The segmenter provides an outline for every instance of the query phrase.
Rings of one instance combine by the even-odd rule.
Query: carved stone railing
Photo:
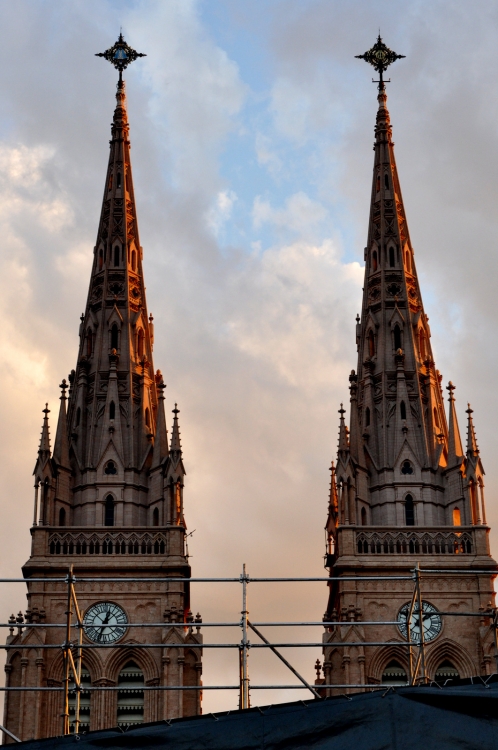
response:
[[[111,532],[107,530],[97,531],[93,530],[88,532],[58,532],[50,534],[48,538],[48,552],[52,555],[76,555],[80,556],[87,555],[149,555],[158,554],[163,555],[167,553],[167,534],[163,532],[145,531],[138,532],[133,530],[116,532]]]
[[[399,530],[392,529],[388,531],[373,531],[362,530],[356,532],[356,550],[358,554],[373,555],[407,555],[411,554],[422,555],[445,555],[464,554],[468,555],[476,553],[472,530],[453,531]]]

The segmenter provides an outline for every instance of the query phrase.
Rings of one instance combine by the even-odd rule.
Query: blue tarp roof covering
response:
[[[298,750],[311,747],[317,750],[441,750],[498,750],[498,682],[493,679],[486,687],[478,678],[479,684],[462,684],[450,687],[413,687],[336,697],[324,700],[310,700],[177,720],[143,725],[124,732],[118,729],[90,732],[78,738],[71,736],[24,742],[17,746],[26,750],[48,750],[78,746],[78,750],[87,750],[91,748],[156,750],[160,748],[179,750]]]

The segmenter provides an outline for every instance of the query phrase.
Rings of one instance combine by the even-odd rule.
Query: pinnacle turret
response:
[[[177,404],[175,402],[175,407],[172,411],[174,415],[170,447],[170,451],[176,463],[178,459],[182,454],[182,450],[181,446],[179,424],[178,415],[181,411],[177,408]]]
[[[50,439],[50,435],[48,414],[51,412],[48,408],[48,403],[46,403],[43,411],[44,415],[41,434],[40,441],[39,450],[38,452],[40,459],[44,462],[49,459],[51,454]]]
[[[473,420],[472,416],[473,412],[469,402],[466,412],[468,416],[467,429],[467,456],[470,458],[475,458],[479,457],[479,448],[477,442]]]
[[[461,463],[464,457],[463,449],[460,434],[455,406],[455,399],[453,394],[455,387],[451,381],[448,384],[447,389],[449,393],[449,412],[448,435],[448,466],[452,466]]]
[[[66,395],[67,385],[65,378],[60,385],[61,391],[59,416],[58,421],[53,454],[54,460],[57,465],[68,469],[70,468],[69,449],[67,430]]]

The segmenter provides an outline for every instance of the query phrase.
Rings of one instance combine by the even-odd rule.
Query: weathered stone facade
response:
[[[380,80],[374,150],[375,154],[362,309],[356,328],[358,367],[350,373],[350,432],[346,426],[341,405],[337,465],[333,465],[327,530],[329,543],[327,562],[331,576],[329,600],[324,620],[349,622],[349,626],[326,627],[322,684],[373,684],[410,674],[406,648],[398,644],[405,639],[397,626],[364,626],[365,621],[396,621],[401,607],[411,600],[414,588],[412,581],[340,582],[343,576],[407,576],[416,565],[448,572],[422,575],[422,599],[441,612],[485,612],[494,606],[493,580],[497,567],[490,554],[484,502],[484,472],[474,430],[472,410],[468,409],[467,446],[463,450],[455,408],[454,386],[449,383],[449,414],[446,418],[440,372],[436,369],[432,353],[428,318],[424,311],[396,165],[385,87]],[[489,617],[441,617],[442,626],[437,636],[426,638],[426,677],[487,675],[497,670]],[[365,642],[393,641],[389,647],[363,646]],[[339,647],[340,641],[359,645]]]
[[[79,328],[80,343],[76,369],[69,375],[69,394],[64,380],[55,441],[51,452],[48,413],[46,407],[35,473],[35,503],[31,556],[22,571],[27,578],[65,577],[72,563],[76,577],[105,577],[119,580],[75,584],[82,613],[97,602],[111,602],[123,608],[129,623],[158,623],[152,628],[128,627],[118,643],[127,647],[85,649],[83,663],[88,686],[123,686],[121,691],[90,692],[84,698],[83,727],[93,729],[126,724],[127,714],[132,723],[200,714],[201,691],[144,691],[142,687],[201,684],[201,650],[188,647],[202,642],[199,617],[192,618],[188,583],[166,583],[168,577],[191,577],[185,544],[186,528],[183,505],[184,469],[176,405],[170,442],[164,412],[164,385],[161,373],[153,368],[153,323],[147,309],[131,167],[129,133],[124,82],[120,81],[117,90],[108,168],[87,303]],[[67,606],[67,584],[52,582],[28,583],[28,610],[13,620],[6,669],[8,686],[61,686],[64,675],[61,648],[41,649],[42,644],[62,644],[65,631],[48,627],[26,628],[26,623],[46,625],[65,622]],[[22,740],[61,734],[62,696],[60,692],[6,693],[4,725]],[[157,578],[157,582],[129,582],[127,578]],[[139,643],[161,644],[154,648],[136,648]],[[166,627],[167,623],[192,623],[188,626]]]

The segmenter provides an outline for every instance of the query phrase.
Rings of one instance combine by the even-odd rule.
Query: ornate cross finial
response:
[[[376,44],[368,51],[361,55],[355,56],[356,58],[364,60],[373,66],[375,70],[379,73],[379,81],[371,80],[379,84],[379,91],[384,90],[384,85],[383,74],[392,63],[397,60],[406,57],[390,50],[383,42],[379,32],[379,35]]]
[[[139,57],[143,57],[147,54],[137,52],[128,45],[124,39],[121,31],[118,40],[113,46],[102,53],[96,53],[96,56],[102,57],[112,63],[119,72],[119,81],[122,81],[122,73],[130,63],[134,61]]]

